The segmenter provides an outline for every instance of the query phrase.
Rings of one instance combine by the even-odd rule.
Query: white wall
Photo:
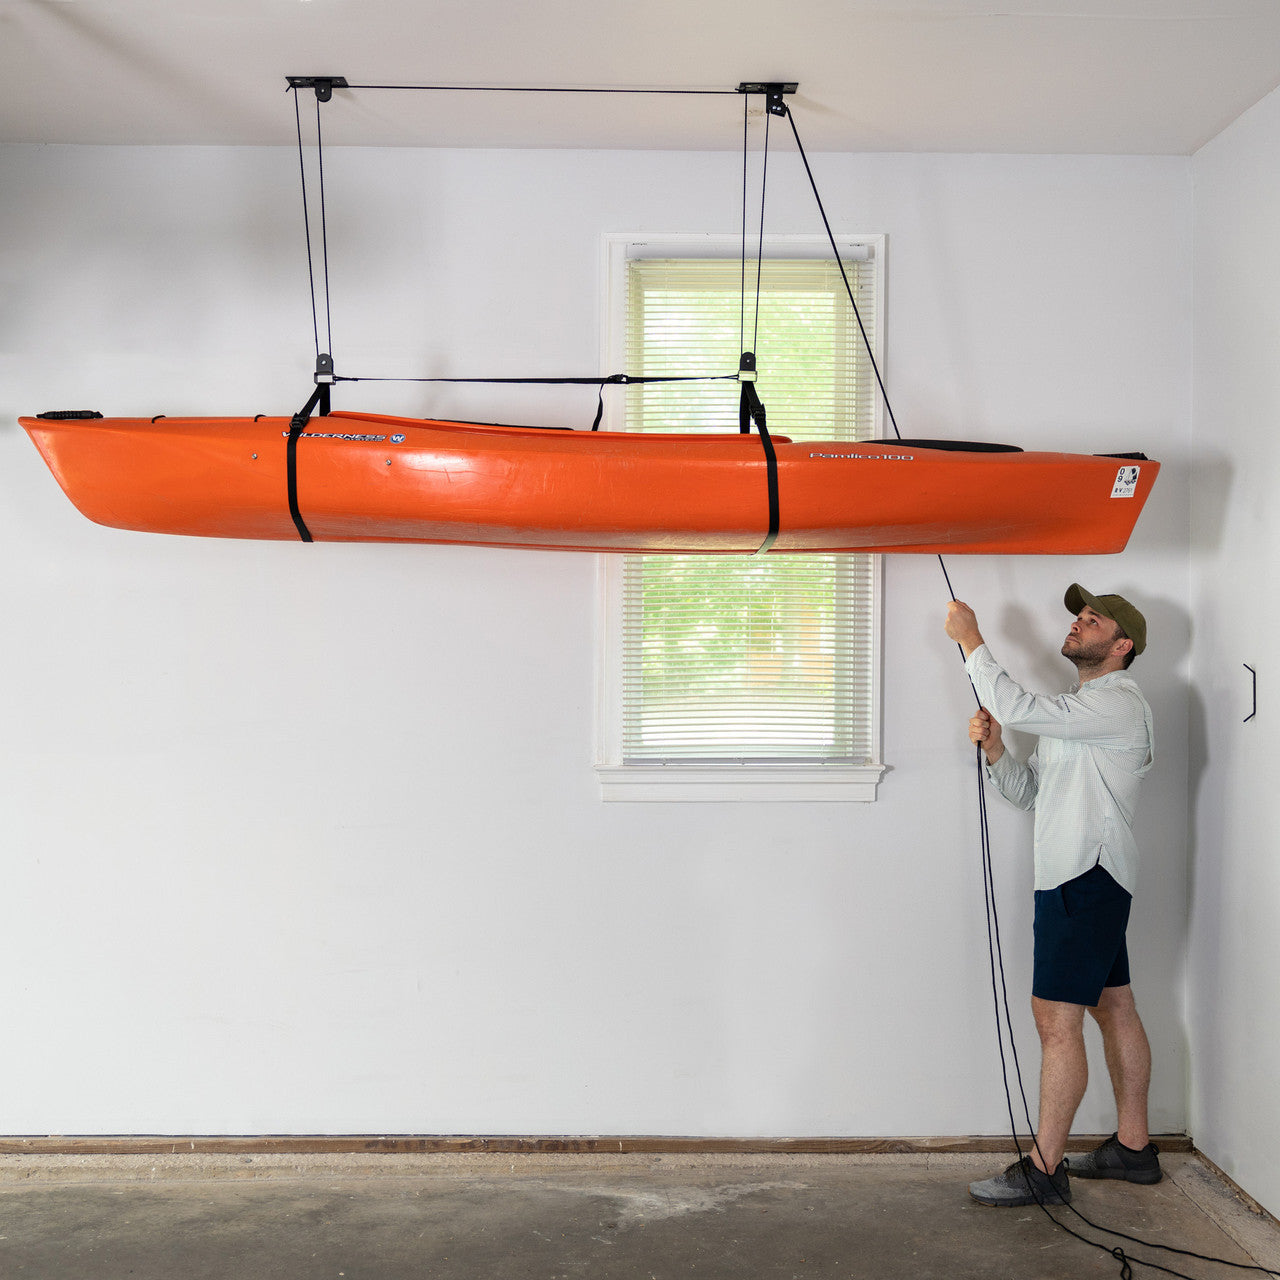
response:
[[[150,537],[93,527],[71,509],[13,419],[21,412],[87,407],[108,413],[291,412],[310,392],[311,341],[294,155],[270,150],[11,147],[0,151],[0,559],[7,623],[0,631],[0,815],[7,922],[0,934],[1,1133],[215,1132],[630,1133],[841,1135],[1001,1133],[1006,1124],[992,1020],[967,719],[973,698],[941,625],[947,593],[935,558],[893,557],[886,566],[885,778],[875,805],[601,805],[592,768],[596,565],[591,557],[428,547],[255,544]],[[1083,451],[1145,450],[1165,468],[1128,552],[1118,558],[951,560],[955,589],[979,609],[994,649],[1034,687],[1064,687],[1065,585],[1132,592],[1151,620],[1151,650],[1135,668],[1158,716],[1159,760],[1140,814],[1146,862],[1134,917],[1135,980],[1157,1054],[1152,1125],[1182,1131],[1188,1119],[1182,985],[1186,909],[1188,534],[1191,196],[1185,159],[815,156],[837,231],[888,233],[888,375],[904,434],[984,438]],[[326,153],[338,358],[348,372],[583,374],[598,368],[601,233],[737,229],[739,160],[733,155],[336,152]],[[1007,964],[1026,1078],[1033,1094],[1038,1060],[1029,1018],[1029,823],[994,799],[993,822]],[[591,419],[594,392],[364,388],[339,390],[336,404],[541,422]],[[774,156],[770,230],[820,231],[793,159]],[[1078,1129],[1111,1130],[1100,1055]]]
[[[1280,941],[1280,833],[1274,815],[1276,761],[1280,759],[1280,731],[1274,698],[1277,677],[1269,659],[1280,624],[1275,582],[1280,546],[1276,493],[1280,485],[1280,236],[1280,177],[1274,160],[1280,143],[1280,94],[1275,92],[1194,157],[1196,257],[1193,537],[1193,667],[1191,786],[1194,820],[1191,895],[1190,1025],[1192,1029],[1191,1120],[1199,1147],[1273,1212],[1280,1212],[1280,1105],[1275,1097],[1280,1068]],[[1244,724],[1252,709],[1252,679],[1244,663],[1258,671],[1258,717]]]

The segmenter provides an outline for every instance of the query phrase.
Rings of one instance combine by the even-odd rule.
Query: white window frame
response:
[[[686,763],[624,764],[622,758],[622,554],[598,556],[598,622],[596,712],[596,772],[603,801],[812,802],[868,803],[874,801],[884,768],[881,706],[882,670],[883,556],[873,556],[871,695],[872,762],[856,765],[840,763]],[[728,236],[677,234],[650,235],[612,234],[602,237],[605,319],[602,328],[602,368],[608,373],[622,371],[625,360],[626,266],[632,257],[736,258],[741,255],[741,239]],[[878,360],[882,346],[885,236],[881,235],[837,236],[841,254],[870,251],[877,263],[874,346]],[[787,236],[764,239],[765,256],[831,258],[831,243],[823,237]],[[883,404],[877,396],[874,437],[883,437]],[[605,429],[622,414],[619,407],[606,405]]]

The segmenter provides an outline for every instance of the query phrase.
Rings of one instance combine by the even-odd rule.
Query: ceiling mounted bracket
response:
[[[313,88],[319,101],[324,102],[331,100],[333,88],[349,88],[347,79],[343,76],[287,76],[287,81],[289,88],[295,89]]]
[[[786,115],[787,109],[784,99],[784,95],[794,95],[798,90],[798,82],[741,82],[736,91],[743,94],[762,94],[766,96],[768,112],[777,115]]]

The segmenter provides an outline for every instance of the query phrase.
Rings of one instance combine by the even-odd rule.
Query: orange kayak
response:
[[[62,489],[84,516],[103,525],[146,532],[247,539],[450,543],[585,551],[732,554],[846,551],[1088,555],[1123,550],[1160,467],[1141,455],[1079,455],[940,441],[806,442],[772,437],[773,466],[758,435],[594,432],[478,424],[336,412],[311,419],[295,441],[292,483],[289,474],[290,417],[116,418],[57,416],[20,418]],[[770,543],[772,505],[777,534]]]

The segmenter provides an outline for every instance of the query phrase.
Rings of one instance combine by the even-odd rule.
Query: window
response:
[[[606,799],[872,799],[880,772],[878,688],[879,558],[867,555],[759,556],[603,556],[604,637],[601,687],[599,771]],[[878,433],[874,377],[830,246],[794,240],[770,244],[761,277],[758,334],[755,319],[755,269],[749,266],[747,316],[742,316],[742,273],[736,245],[610,243],[611,336],[608,367],[634,373],[721,373],[736,370],[742,343],[756,351],[770,431],[796,439],[870,439]],[[637,385],[613,409],[612,429],[737,431],[738,387],[733,381]],[[877,238],[842,245],[845,270],[874,344],[883,246]]]

